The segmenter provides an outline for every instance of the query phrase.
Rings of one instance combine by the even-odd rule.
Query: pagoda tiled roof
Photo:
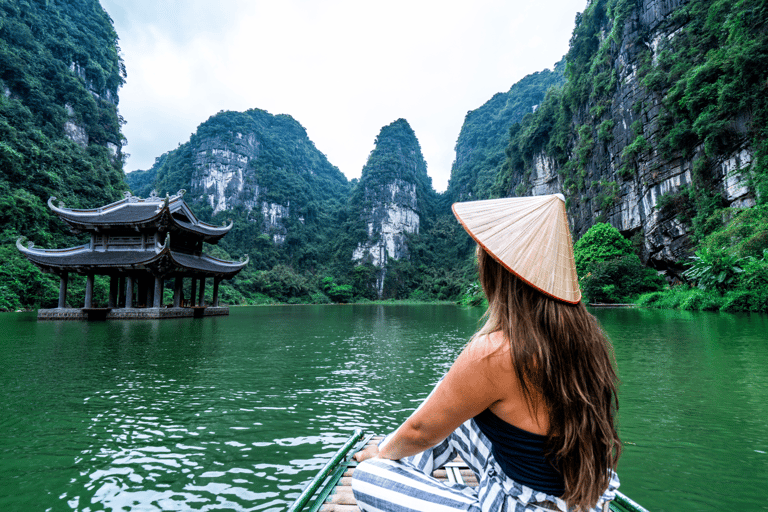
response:
[[[25,248],[19,237],[16,246],[31,261],[42,268],[57,272],[86,272],[93,269],[100,269],[106,272],[111,271],[125,272],[140,268],[151,268],[162,269],[161,274],[167,274],[177,272],[192,274],[213,275],[228,278],[234,277],[249,261],[236,262],[223,260],[206,255],[192,255],[170,250],[168,242],[162,246],[158,244],[144,249],[113,250],[91,249],[90,244],[64,249],[38,249],[31,243]]]
[[[189,232],[212,242],[217,241],[231,229],[232,223],[227,226],[215,226],[198,220],[194,214],[183,199],[184,191],[180,191],[175,195],[162,198],[153,193],[149,198],[139,198],[126,191],[124,199],[98,208],[82,209],[65,208],[63,204],[54,205],[55,197],[48,199],[48,205],[56,214],[76,231],[84,232],[123,228],[146,227],[154,226],[160,231],[167,231],[174,227],[179,230]]]

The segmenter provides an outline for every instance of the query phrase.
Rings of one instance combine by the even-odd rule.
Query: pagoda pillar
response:
[[[205,306],[205,297],[204,295],[205,291],[205,287],[206,281],[205,277],[201,277],[200,282],[199,295],[198,306],[202,307]]]
[[[86,278],[85,299],[84,308],[93,308],[93,294],[94,278],[94,274],[88,274]]]
[[[183,276],[178,274],[175,278],[174,287],[174,294],[173,307],[176,308],[180,307],[183,300]]]
[[[125,307],[125,301],[126,281],[125,276],[119,276],[118,279],[117,304],[116,302],[116,307]]]
[[[213,290],[213,301],[212,306],[214,307],[218,307],[219,305],[218,297],[219,289],[219,284],[221,280],[222,279],[218,277],[214,277]]]
[[[117,304],[117,298],[118,284],[119,278],[115,275],[110,275],[109,291],[108,304],[108,308],[112,309],[116,308]]]
[[[126,276],[125,299],[125,309],[132,309],[133,305],[133,277],[129,275],[130,276]]]
[[[141,308],[146,306],[147,291],[146,280],[142,274],[134,279],[136,288],[135,292],[136,298],[136,307]]]
[[[65,272],[60,275],[60,288],[59,293],[58,308],[61,309],[66,308],[66,301],[68,281],[68,273]]]
[[[189,303],[190,307],[194,307],[196,305],[197,293],[197,277],[192,277],[190,294]]]
[[[145,302],[145,307],[148,308],[152,307],[154,300],[154,283],[153,276],[147,275],[143,280],[146,291]]]
[[[158,276],[155,277],[154,288],[153,307],[158,308],[162,307],[163,289],[163,278]]]

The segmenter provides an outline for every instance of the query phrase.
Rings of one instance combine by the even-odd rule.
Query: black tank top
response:
[[[531,433],[508,423],[498,417],[487,408],[474,418],[477,425],[490,441],[492,453],[506,475],[514,480],[535,490],[555,496],[561,496],[565,489],[563,476],[545,459],[545,447],[548,436]]]

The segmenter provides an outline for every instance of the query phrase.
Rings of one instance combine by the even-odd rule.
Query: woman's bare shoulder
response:
[[[509,342],[502,332],[498,331],[488,334],[484,334],[475,336],[467,347],[468,354],[475,360],[482,360],[492,366],[500,366],[504,369],[508,369],[511,366]]]

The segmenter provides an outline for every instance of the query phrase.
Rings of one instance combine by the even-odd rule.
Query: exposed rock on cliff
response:
[[[750,186],[750,166],[755,160],[753,120],[748,110],[722,109],[724,91],[718,92],[716,82],[726,68],[713,62],[702,41],[708,11],[716,2],[702,0],[596,0],[578,18],[567,59],[569,81],[562,92],[552,93],[538,111],[513,130],[508,162],[496,193],[504,195],[566,193],[574,233],[578,237],[596,222],[607,221],[627,235],[642,234],[645,258],[658,268],[669,268],[688,255],[691,246],[690,235],[715,206],[754,206],[756,193]],[[717,35],[708,44],[717,46]],[[673,203],[684,208],[669,208]]]
[[[425,210],[431,212],[430,201],[434,194],[424,158],[415,134],[406,120],[400,119],[382,128],[375,145],[362,172],[362,176],[352,196],[352,203],[357,215],[365,223],[367,236],[357,244],[352,256],[353,260],[360,263],[369,263],[380,268],[376,280],[377,295],[382,296],[388,259],[397,260],[409,257],[408,235],[418,234]]]
[[[136,192],[152,187],[163,193],[184,188],[189,190],[189,200],[200,204],[202,217],[214,219],[234,218],[244,222],[246,235],[233,242],[235,249],[256,252],[259,236],[266,235],[274,245],[289,245],[287,259],[301,265],[310,265],[320,255],[315,248],[310,256],[302,246],[335,229],[331,217],[346,201],[349,189],[347,180],[310,141],[303,127],[288,115],[272,115],[262,110],[255,109],[244,112],[221,112],[200,125],[187,143],[160,158],[149,172],[130,173],[128,179]],[[255,267],[271,268],[276,262],[274,258],[265,260],[255,256]],[[268,251],[260,250],[261,257]]]
[[[50,244],[52,234],[57,238],[69,236],[54,223],[45,203],[52,194],[73,206],[109,203],[120,198],[126,186],[122,169],[121,147],[124,140],[120,130],[121,120],[117,110],[118,92],[125,79],[125,69],[118,53],[117,38],[111,20],[97,0],[81,0],[77,2],[0,2],[0,187],[4,202],[0,209],[0,231],[9,230],[30,235],[35,242]]]

